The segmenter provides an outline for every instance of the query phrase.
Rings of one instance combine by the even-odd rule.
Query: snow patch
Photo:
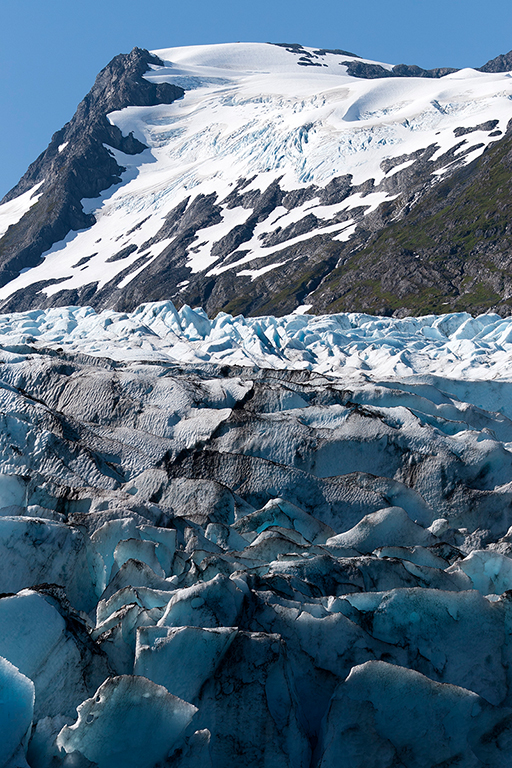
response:
[[[39,199],[42,193],[36,194],[37,190],[41,187],[45,180],[43,180],[22,194],[10,201],[0,205],[0,239],[7,232],[8,227],[18,223],[21,219]]]

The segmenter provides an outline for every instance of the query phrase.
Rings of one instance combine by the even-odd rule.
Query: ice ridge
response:
[[[107,310],[98,313],[90,307],[64,307],[0,315],[0,344],[6,349],[15,350],[17,345],[34,345],[126,361],[150,361],[223,364],[282,369],[308,370],[335,376],[366,376],[383,379],[416,375],[434,375],[453,379],[509,381],[511,377],[512,319],[489,313],[475,317],[465,312],[404,318],[380,317],[357,313],[317,316],[306,314],[307,306],[285,317],[264,316],[252,318],[221,313],[211,320],[201,308],[193,309],[186,305],[178,311],[171,301],[142,304],[132,314]]]

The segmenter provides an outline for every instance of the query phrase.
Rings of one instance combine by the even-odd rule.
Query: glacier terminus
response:
[[[4,705],[0,711],[5,765],[39,767],[78,765],[119,766],[362,766],[506,765],[510,757],[511,707],[509,590],[512,584],[511,393],[512,321],[488,314],[476,318],[462,314],[399,319],[357,315],[207,318],[206,312],[161,301],[125,314],[77,307],[34,310],[0,317],[1,404],[0,545],[1,551],[0,668]]]

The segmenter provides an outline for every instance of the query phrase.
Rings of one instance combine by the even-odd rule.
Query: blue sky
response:
[[[512,50],[512,3],[508,0],[488,0],[485,4],[476,0],[430,0],[426,2],[411,0],[293,0],[261,0],[254,2],[227,0],[190,0],[183,2],[136,3],[131,0],[90,0],[80,3],[58,0],[19,0],[9,2],[2,0],[0,34],[0,198],[16,183],[27,167],[47,145],[53,133],[72,117],[77,104],[90,88],[98,71],[117,53],[127,52],[135,46],[153,48],[232,41],[297,42],[307,45],[345,49],[366,57],[391,63],[414,63],[427,68],[437,66],[478,66],[499,54]]]

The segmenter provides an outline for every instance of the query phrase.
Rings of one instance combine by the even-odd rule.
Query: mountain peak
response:
[[[506,54],[501,54],[495,58],[490,60],[483,66],[479,68],[479,71],[491,73],[508,72],[512,70],[512,50]]]

